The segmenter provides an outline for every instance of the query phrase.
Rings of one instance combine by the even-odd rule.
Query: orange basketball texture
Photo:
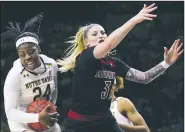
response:
[[[55,105],[54,105],[50,102],[47,100],[38,100],[33,102],[28,106],[26,113],[27,112],[28,113],[38,113],[42,111],[47,105],[48,107],[48,104],[50,104],[49,113],[53,113],[56,112],[56,109]],[[41,124],[42,123],[37,122],[35,123],[28,123],[28,126],[34,130],[39,131],[47,130],[49,128],[47,127],[46,126]]]

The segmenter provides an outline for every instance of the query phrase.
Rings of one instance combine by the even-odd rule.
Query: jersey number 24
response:
[[[36,101],[36,99],[38,99],[38,98],[43,98],[49,100],[49,96],[51,94],[51,88],[50,88],[50,84],[47,84],[47,86],[46,89],[44,93],[43,96],[42,96],[42,91],[40,87],[36,87],[33,90],[34,93],[39,93],[38,94],[34,96],[33,100]],[[42,97],[41,96],[42,96]]]

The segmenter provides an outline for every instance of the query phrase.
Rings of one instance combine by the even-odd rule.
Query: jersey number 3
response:
[[[109,93],[111,84],[111,81],[105,81],[105,85],[104,89],[106,89],[102,92],[101,93],[101,97],[102,99],[106,99]]]
[[[38,94],[34,96],[33,100],[36,101],[36,99],[41,98],[42,92],[41,88],[39,87],[35,87],[33,90],[34,94],[36,91]],[[44,95],[42,97],[45,99],[49,100],[49,96],[51,93],[50,84],[48,84],[45,91]]]

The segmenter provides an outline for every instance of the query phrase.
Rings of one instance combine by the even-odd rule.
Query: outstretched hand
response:
[[[157,9],[157,5],[156,7],[155,4],[156,3],[152,4],[148,6],[147,7],[145,3],[144,6],[140,12],[135,16],[134,15],[133,19],[136,23],[140,23],[145,20],[151,20],[149,21],[154,20],[152,19],[158,16],[154,14],[149,14],[152,12],[156,10]]]
[[[170,65],[176,62],[176,61],[183,52],[184,50],[183,49],[181,50],[183,43],[180,44],[180,40],[178,39],[177,41],[176,39],[169,50],[165,47],[164,48],[164,59],[166,63]]]

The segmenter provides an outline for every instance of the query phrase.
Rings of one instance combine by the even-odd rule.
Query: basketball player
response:
[[[57,112],[53,113],[52,114],[48,113],[49,106],[48,106],[38,114],[32,113],[26,113],[27,107],[34,101],[38,99],[46,99],[50,101],[55,105],[57,98],[57,74],[58,68],[56,62],[52,59],[40,53],[39,43],[39,39],[38,35],[41,21],[42,21],[43,15],[39,14],[27,21],[24,27],[23,31],[21,31],[18,22],[14,27],[13,23],[10,23],[10,28],[5,32],[1,35],[1,39],[4,41],[11,39],[15,41],[15,45],[18,53],[19,58],[14,63],[6,78],[4,86],[4,102],[5,110],[11,132],[35,132],[27,126],[27,123],[34,123],[39,122],[47,126],[51,128],[44,132],[61,132],[59,125],[56,123],[58,114]]]
[[[152,20],[157,16],[150,13],[158,8],[153,4],[149,6],[144,5],[143,9],[135,16],[129,20],[123,25],[115,30],[107,38],[104,28],[98,24],[91,24],[87,26],[81,28],[77,33],[75,37],[71,47],[67,50],[67,54],[63,59],[58,61],[61,66],[60,70],[63,72],[74,69],[73,83],[72,88],[72,106],[68,113],[68,117],[66,120],[65,132],[120,132],[122,131],[116,122],[109,110],[111,102],[109,95],[113,83],[116,76],[120,76],[128,80],[146,84],[150,82],[156,78],[160,75],[172,64],[176,61],[183,52],[183,49],[181,52],[182,43],[179,47],[180,40],[175,40],[175,41],[169,51],[165,47],[164,52],[164,60],[156,66],[149,70],[145,72],[139,71],[135,69],[130,67],[120,60],[118,59],[107,56],[107,54],[119,44],[133,27],[139,23],[145,20]]]
[[[116,78],[111,91],[110,94],[110,95],[112,99],[111,103],[110,110],[113,116],[115,117],[116,121],[124,132],[150,132],[150,131],[145,121],[141,115],[139,113],[132,102],[127,98],[119,97],[117,97],[113,94],[119,90],[117,89],[122,89],[124,87],[123,84],[123,78],[121,77],[116,77]]]

